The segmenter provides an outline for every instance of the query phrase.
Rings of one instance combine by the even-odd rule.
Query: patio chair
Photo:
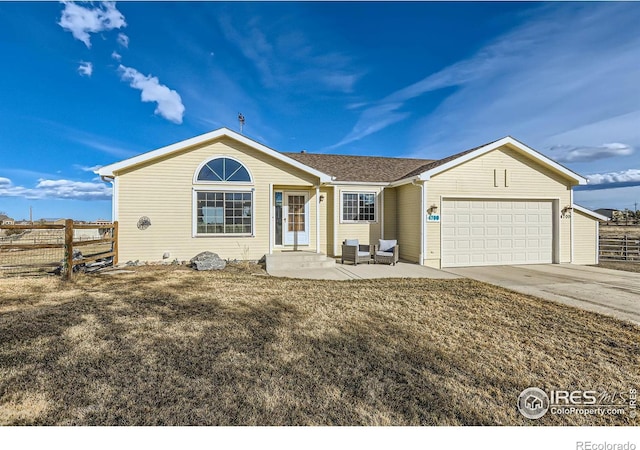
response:
[[[399,245],[397,244],[397,240],[384,240],[380,239],[378,245],[374,246],[374,250],[373,255],[375,264],[379,263],[395,265],[399,259]]]
[[[369,245],[359,244],[358,239],[346,239],[342,245],[342,253],[341,262],[343,265],[345,261],[353,262],[355,266],[356,264],[365,262],[370,263],[372,258],[372,246]]]

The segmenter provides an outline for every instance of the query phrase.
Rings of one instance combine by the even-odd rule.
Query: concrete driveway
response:
[[[640,273],[626,272],[594,267],[563,264],[557,265],[490,266],[446,269],[450,273],[489,283],[523,293],[581,308],[586,310],[598,312],[640,324]]]

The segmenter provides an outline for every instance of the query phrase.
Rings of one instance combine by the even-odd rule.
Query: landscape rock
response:
[[[192,267],[199,271],[204,270],[223,270],[226,266],[226,261],[218,256],[218,254],[209,251],[205,251],[200,253],[190,260]]]

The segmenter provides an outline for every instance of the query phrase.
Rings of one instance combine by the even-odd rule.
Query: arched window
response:
[[[248,171],[240,162],[228,157],[219,157],[211,160],[204,164],[197,175],[197,181],[210,182],[251,182],[251,177]]]
[[[252,179],[248,169],[240,162],[231,157],[220,156],[212,159],[201,165],[196,174],[194,190],[193,229],[194,236],[220,235],[233,236],[253,236],[254,224],[254,209]],[[225,183],[231,183],[231,186],[219,186]]]

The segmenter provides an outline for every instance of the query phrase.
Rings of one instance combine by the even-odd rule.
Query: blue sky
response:
[[[575,191],[576,202],[588,207],[632,208],[640,198],[640,21],[640,3],[367,3],[204,3],[135,2],[102,3],[0,3],[0,51],[5,62],[0,73],[0,210],[17,219],[26,218],[32,205],[35,217],[110,218],[110,186],[97,179],[92,169],[225,126],[238,130],[237,113],[246,117],[245,134],[277,150],[432,158],[436,159],[510,135],[591,179],[591,189]]]

